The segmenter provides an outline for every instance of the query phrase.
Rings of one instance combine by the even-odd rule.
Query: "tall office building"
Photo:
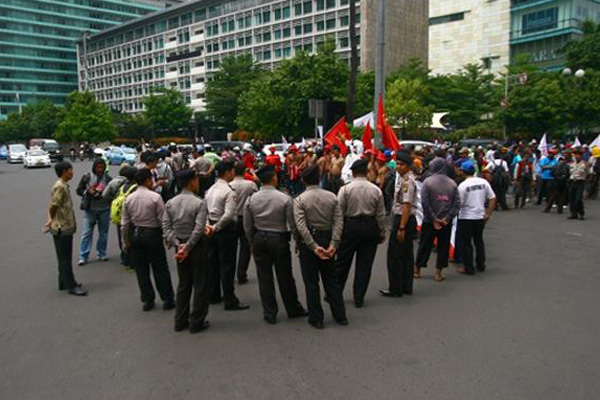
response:
[[[78,51],[80,89],[93,91],[99,100],[108,104],[115,109],[127,112],[141,112],[143,99],[153,87],[172,87],[180,90],[191,107],[197,111],[204,110],[204,84],[219,67],[224,57],[249,54],[265,68],[272,68],[301,50],[312,52],[329,37],[337,44],[337,52],[341,58],[349,58],[349,0],[193,0],[101,32],[79,42]],[[414,56],[427,61],[427,0],[396,0],[388,3],[387,32],[390,39],[386,44],[386,51],[389,56],[388,69],[397,68]],[[375,58],[372,51],[375,41],[371,10],[376,2],[370,0],[357,1],[357,31],[362,69],[371,69]]]
[[[86,32],[97,32],[154,11],[165,6],[168,2],[156,0],[0,0],[0,118],[5,118],[7,114],[36,99],[47,98],[58,104],[63,104],[68,93],[77,89],[77,74],[76,41]]]
[[[529,54],[533,63],[546,70],[556,70],[564,68],[565,64],[564,54],[559,51],[568,41],[577,40],[582,34],[582,25],[585,20],[600,21],[600,2],[596,0],[430,0],[429,39],[429,64],[434,74],[444,74],[453,73],[467,63],[482,63],[490,72],[497,73],[505,71],[506,65],[514,63],[520,54]]]

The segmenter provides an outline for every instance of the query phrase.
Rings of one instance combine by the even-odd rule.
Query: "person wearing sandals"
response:
[[[434,279],[437,283],[443,281],[445,277],[442,271],[448,267],[449,249],[452,230],[452,222],[460,209],[460,197],[456,183],[445,174],[447,164],[441,159],[434,159],[429,166],[432,175],[424,181],[421,191],[421,199],[423,211],[423,221],[421,231],[421,237],[418,247],[414,275],[417,279],[421,277],[420,272],[421,268],[426,268],[436,238],[437,240],[437,261]]]

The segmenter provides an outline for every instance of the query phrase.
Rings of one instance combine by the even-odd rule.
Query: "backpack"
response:
[[[508,181],[508,174],[505,170],[503,166],[503,162],[502,160],[499,164],[494,161],[495,166],[492,175],[492,181],[496,184],[501,185]]]
[[[113,200],[111,204],[110,217],[112,222],[117,225],[120,225],[123,211],[124,205],[126,199],[133,191],[137,189],[137,184],[133,184],[125,193],[124,190],[124,185],[120,188],[118,196]]]

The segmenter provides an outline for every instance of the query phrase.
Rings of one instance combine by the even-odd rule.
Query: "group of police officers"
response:
[[[341,325],[348,325],[343,293],[355,254],[356,263],[353,287],[354,304],[358,308],[363,307],[378,244],[383,243],[386,237],[385,207],[382,191],[366,179],[369,161],[361,158],[352,164],[353,181],[341,188],[338,195],[320,188],[321,174],[318,164],[308,167],[300,174],[306,190],[295,199],[279,190],[278,174],[274,166],[266,166],[255,172],[261,189],[253,182],[244,178],[244,162],[220,161],[215,165],[216,180],[203,197],[199,196],[201,183],[195,169],[182,170],[175,175],[181,193],[164,204],[160,195],[154,191],[153,173],[147,168],[138,169],[135,178],[139,188],[125,199],[122,216],[121,229],[125,250],[129,253],[137,275],[144,312],[155,308],[155,292],[150,277],[152,273],[165,310],[175,308],[175,330],[196,333],[209,327],[207,316],[210,304],[223,303],[225,310],[245,310],[250,306],[237,298],[235,291],[236,269],[238,284],[248,283],[247,273],[250,257],[254,257],[264,320],[271,325],[277,323],[278,307],[275,291],[276,280],[288,318],[308,317],[309,324],[318,329],[323,329],[324,313],[321,301],[320,280],[334,320]],[[388,264],[391,290],[381,290],[382,295],[395,297],[412,293],[413,266],[412,255],[412,242],[416,232],[414,213],[411,208],[415,200],[415,182],[410,169],[412,158],[407,154],[398,154],[399,185],[392,212],[396,215],[391,233],[388,254],[394,261]],[[300,303],[292,269],[292,251],[290,243],[293,236],[296,243],[295,251],[299,257],[306,294],[307,310]],[[179,282],[175,295],[173,291],[164,244],[175,250]],[[239,257],[236,263],[239,243]]]

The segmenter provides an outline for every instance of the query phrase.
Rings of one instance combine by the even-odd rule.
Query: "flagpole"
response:
[[[376,30],[376,54],[375,77],[374,110],[374,117],[376,121],[379,112],[378,107],[379,94],[385,99],[385,32],[386,0],[377,0]],[[377,132],[377,126],[375,126],[375,145],[377,148],[381,148],[381,132]]]

